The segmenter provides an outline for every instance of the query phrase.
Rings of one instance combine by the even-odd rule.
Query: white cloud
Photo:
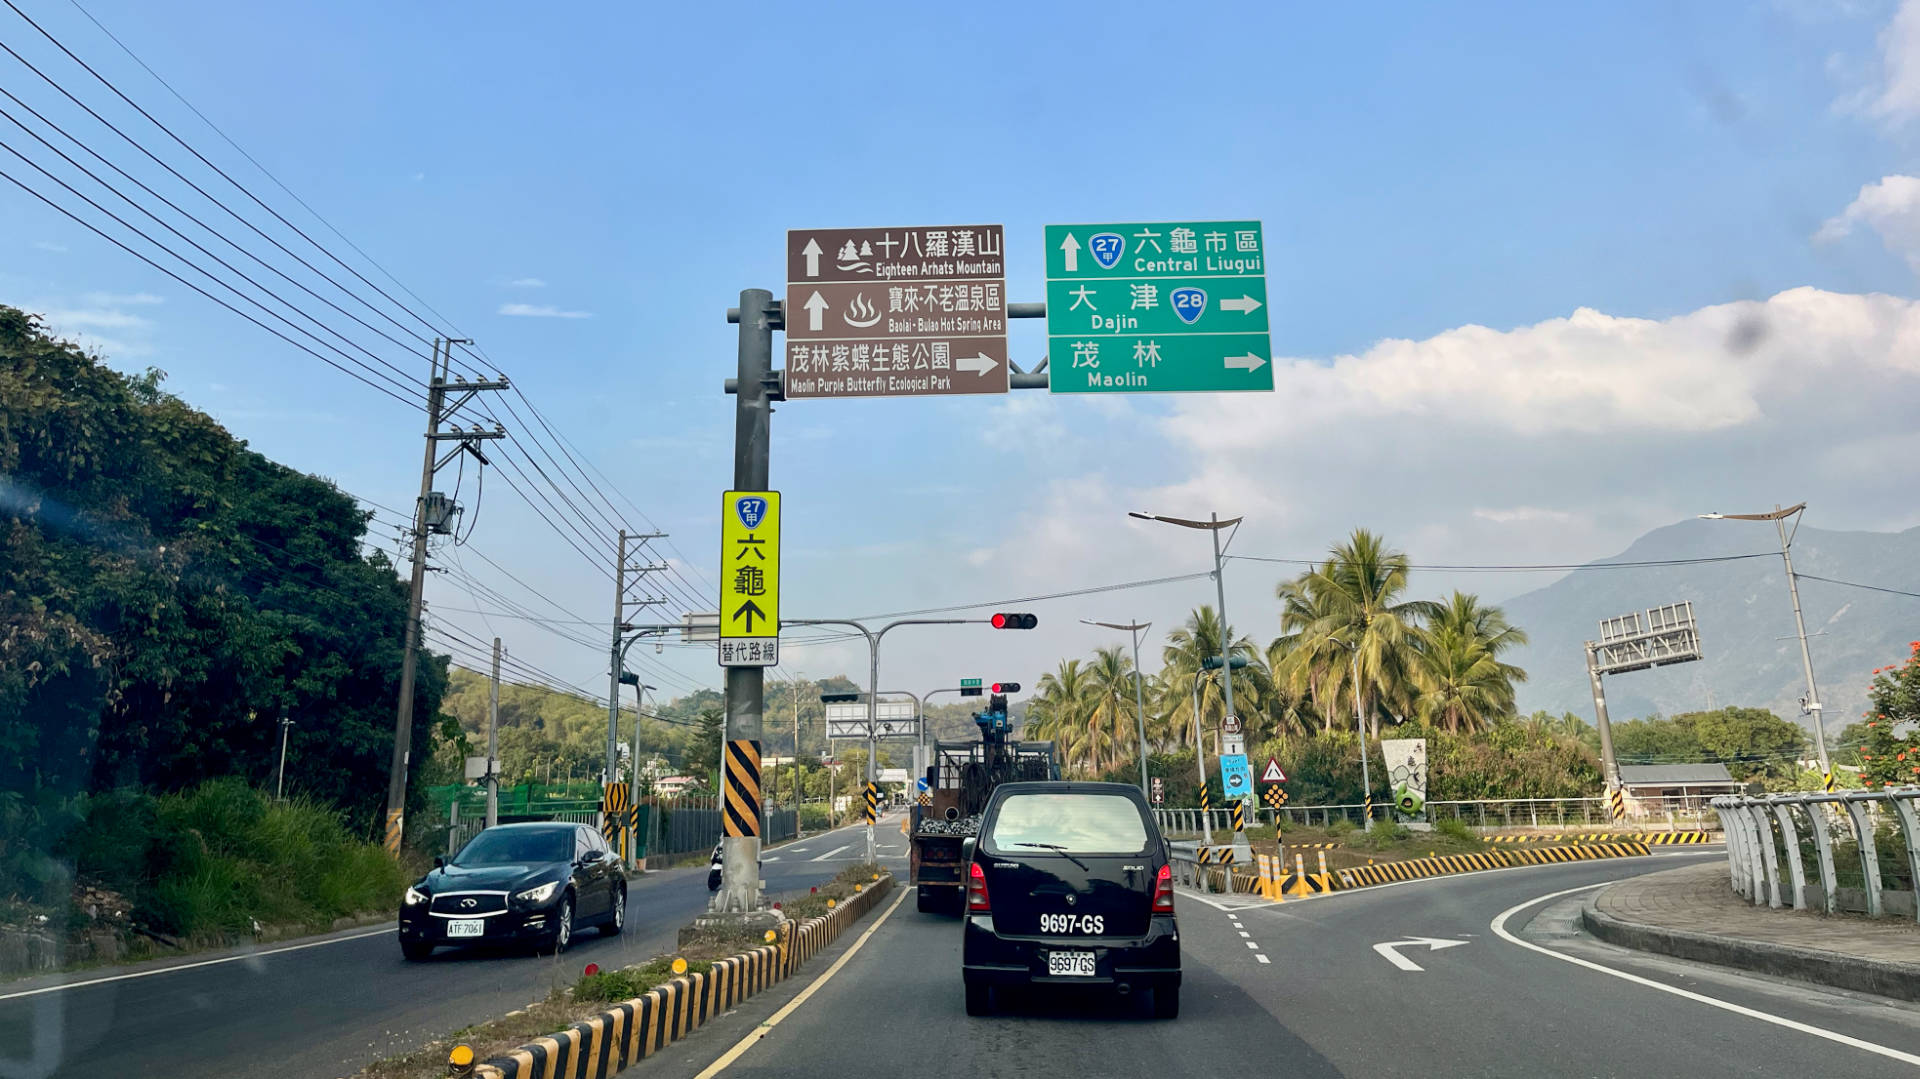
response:
[[[506,303],[499,308],[498,314],[505,316],[574,319],[582,319],[592,317],[590,312],[564,310],[551,305],[536,305],[521,303]]]
[[[542,279],[534,277],[521,277],[508,282],[509,287],[522,288],[545,288],[547,283]]]
[[[1904,0],[1893,17],[1876,38],[1879,51],[1878,77],[1842,99],[1839,103],[1840,110],[1862,113],[1896,128],[1920,114],[1920,0]]]
[[[1895,174],[1862,186],[1857,196],[1841,213],[1826,221],[1813,237],[1818,244],[1836,242],[1850,235],[1858,225],[1864,225],[1876,232],[1888,250],[1905,258],[1916,273],[1920,273],[1920,177]]]
[[[80,330],[144,328],[151,325],[150,320],[134,314],[105,307],[90,308],[55,308],[44,311],[43,315],[49,325],[57,330]]]
[[[151,293],[141,292],[126,294],[119,294],[107,292],[91,292],[84,294],[83,299],[87,304],[101,307],[158,305],[164,302],[163,297]]]
[[[48,241],[35,241],[32,246],[39,250],[55,253],[66,253],[69,249],[66,245]]]
[[[1895,493],[1920,486],[1920,456],[1906,437],[1920,403],[1920,302],[1882,295],[1847,295],[1800,287],[1763,300],[1722,304],[1655,321],[1589,311],[1506,330],[1466,325],[1420,341],[1386,340],[1354,355],[1278,361],[1274,393],[1178,397],[1166,418],[1141,428],[1106,469],[1059,477],[1035,492],[995,546],[971,553],[938,591],[942,597],[1008,596],[1208,569],[1211,552],[1202,533],[1126,519],[1132,509],[1203,518],[1211,511],[1247,517],[1232,555],[1313,560],[1357,526],[1379,531],[1418,563],[1467,564],[1583,561],[1616,553],[1644,532],[1722,505],[1810,500],[1825,528],[1898,528],[1910,523],[1912,504]],[[1163,625],[1213,597],[1210,584],[1200,581],[1065,601],[1047,608],[1051,625],[1108,610]],[[1234,623],[1261,641],[1278,631],[1271,588],[1298,565],[1234,560],[1226,573]],[[1551,576],[1417,573],[1414,588],[1425,595],[1458,585],[1497,599],[1547,582]],[[1155,487],[1129,482],[1138,462],[1165,461],[1179,482]],[[1064,654],[1086,645],[1069,632]]]

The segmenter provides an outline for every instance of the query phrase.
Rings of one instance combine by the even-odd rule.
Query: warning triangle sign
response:
[[[1286,781],[1286,776],[1279,765],[1276,757],[1270,756],[1263,773],[1261,781],[1265,783],[1278,783]]]

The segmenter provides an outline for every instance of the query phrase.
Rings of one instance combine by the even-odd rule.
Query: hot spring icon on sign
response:
[[[768,505],[767,498],[756,496],[744,496],[737,499],[735,503],[736,514],[744,527],[750,531],[755,530],[765,518]]]

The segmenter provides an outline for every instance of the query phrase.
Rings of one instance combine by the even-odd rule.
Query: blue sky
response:
[[[786,228],[992,221],[1005,223],[1011,299],[1041,298],[1041,226],[1063,221],[1259,218],[1266,226],[1279,390],[1249,397],[796,402],[776,412],[774,482],[787,496],[789,616],[861,614],[1043,592],[1202,569],[1203,542],[1125,524],[1124,508],[1248,514],[1238,551],[1310,557],[1356,524],[1375,526],[1421,561],[1588,560],[1697,509],[1810,498],[1824,527],[1893,528],[1920,523],[1894,489],[1912,476],[1900,430],[1920,394],[1905,349],[1920,197],[1895,181],[1911,170],[1920,34],[1888,4],[1418,5],[1373,12],[1272,5],[584,5],[539,14],[507,4],[157,5],[88,0],[88,9],[251,155],[494,357],[529,397],[708,577],[729,462],[734,331],[722,318],[743,287],[782,288]],[[123,368],[163,367],[171,388],[266,453],[392,508],[412,504],[420,418],[243,322],[0,183],[0,299],[34,309]],[[1164,627],[1212,591],[1195,582],[1042,606],[1043,631],[1014,641],[943,629],[891,649],[883,682],[923,688],[967,673],[1032,680],[1059,655],[1092,646],[1074,619],[1150,617]],[[387,284],[197,120],[65,0],[15,2],[203,153],[376,281]],[[608,586],[497,481],[488,485],[472,546],[586,620],[606,617]],[[510,619],[446,612],[438,617],[582,686],[604,687],[604,656]],[[0,38],[170,160],[188,159],[3,10]],[[0,84],[157,188],[159,172],[3,55]],[[1229,572],[1234,622],[1261,640],[1273,635],[1272,568],[1243,563]],[[677,689],[716,681],[706,653],[674,649],[650,658]],[[830,646],[790,650],[789,673],[854,670],[864,657]],[[1751,355],[1724,348],[1726,328],[1758,320],[1774,330]],[[1014,355],[1030,367],[1045,345],[1037,323],[1014,323]],[[485,606],[440,576],[428,595],[441,608]],[[464,553],[464,569],[534,607],[539,602]],[[1497,598],[1550,578],[1475,579]],[[295,239],[227,189],[225,198],[292,247]],[[2,120],[3,141],[52,162]]]

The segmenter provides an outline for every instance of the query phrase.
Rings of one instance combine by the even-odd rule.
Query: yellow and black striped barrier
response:
[[[723,786],[724,796],[723,833],[724,837],[758,837],[761,833],[760,745],[754,740],[729,740],[726,746]]]
[[[547,1037],[541,1037],[472,1068],[475,1079],[547,1079],[558,1076],[609,1076],[660,1051],[749,997],[785,979],[875,905],[894,883],[891,875],[882,875],[881,882],[839,903],[833,911],[803,923],[783,922],[774,943],[714,962],[708,972],[691,972]]]
[[[1231,805],[1230,812],[1232,829],[1236,834],[1245,832],[1245,806],[1243,801],[1236,800]]]
[[[1613,820],[1618,821],[1625,819],[1626,813],[1625,795],[1622,788],[1614,787],[1608,791],[1609,803]]]
[[[874,782],[867,782],[864,794],[865,804],[865,823],[870,826],[876,823],[879,813],[879,806],[880,792],[878,784]]]
[[[1657,845],[1705,844],[1722,842],[1723,838],[1719,833],[1700,831],[1678,831],[1674,832],[1575,833],[1528,835],[1485,835],[1480,838],[1485,842],[1495,844],[1540,843],[1571,844],[1629,841]]]
[[[1333,842],[1299,843],[1285,841],[1283,837],[1281,841],[1286,848],[1297,850],[1331,850],[1340,849],[1342,844]]]
[[[1390,882],[1525,865],[1538,865],[1615,858],[1646,856],[1650,853],[1646,842],[1627,841],[1534,848],[1496,849],[1487,852],[1385,862],[1338,871],[1333,877],[1341,888],[1354,888]]]
[[[1235,861],[1234,850],[1232,846],[1223,846],[1209,847],[1201,845],[1196,847],[1198,863],[1204,865],[1233,865]]]
[[[627,825],[632,807],[629,783],[617,781],[603,785],[600,832],[623,860],[628,858],[626,838],[627,834]]]

